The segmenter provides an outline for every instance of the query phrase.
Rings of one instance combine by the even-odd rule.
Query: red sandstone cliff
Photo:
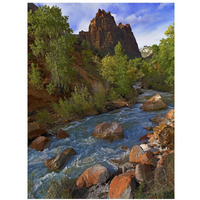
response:
[[[130,58],[141,57],[141,55],[136,41],[130,26],[129,24],[123,25],[119,23],[118,27],[115,22],[114,17],[108,11],[107,13],[103,10],[99,9],[97,13],[96,14],[95,18],[92,19],[89,26],[89,30],[88,32],[84,32],[84,31],[79,32],[79,37],[84,40],[84,39],[88,41],[98,49],[105,54],[108,53],[113,54],[114,52],[114,48],[119,40],[120,44],[121,43],[125,52],[129,57]]]

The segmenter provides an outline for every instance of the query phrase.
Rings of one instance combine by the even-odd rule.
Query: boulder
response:
[[[135,175],[135,171],[128,171],[124,173],[114,177],[111,182],[109,188],[109,197],[112,199],[130,199],[134,198],[134,195],[136,187]]]
[[[171,120],[175,119],[174,118],[174,109],[171,109],[171,110],[167,112],[166,117],[167,118]]]
[[[52,170],[57,170],[61,168],[73,155],[76,155],[76,151],[72,148],[69,148],[65,150],[60,153],[51,159],[46,160],[45,163],[46,167],[47,167]]]
[[[164,102],[159,94],[157,94],[145,102],[144,103],[141,107],[144,111],[149,111],[162,110],[167,108],[166,102],[165,104]]]
[[[134,145],[136,146],[133,146],[129,155],[129,161],[133,163],[140,163],[141,159],[141,158],[144,153],[143,149],[138,145]]]
[[[156,160],[153,153],[150,151],[144,151],[139,145],[135,145],[131,150],[130,154],[129,155],[129,161],[135,164],[140,163],[145,164],[149,164],[155,166],[156,166]]]
[[[124,99],[116,99],[112,101],[112,102],[116,108],[121,108],[126,106],[127,108],[129,106],[128,102]]]
[[[46,129],[41,128],[39,124],[37,123],[29,123],[28,126],[28,138],[31,140],[38,137],[39,136],[44,135],[46,133]]]
[[[58,129],[56,137],[56,139],[63,139],[69,137],[69,134],[61,129]]]
[[[49,139],[43,136],[40,136],[38,137],[31,142],[30,147],[31,148],[36,150],[37,151],[43,151],[46,145],[49,141]]]
[[[100,139],[107,139],[112,140],[122,138],[124,138],[124,133],[122,127],[122,125],[117,122],[104,122],[99,124],[98,124],[95,129],[93,133],[92,132],[92,136]]]
[[[157,138],[159,142],[162,146],[166,146],[167,144],[174,143],[174,127],[172,126],[170,126],[166,124],[161,124],[161,125],[154,127],[153,132],[154,130],[154,137],[156,140]]]
[[[151,165],[141,164],[137,164],[135,170],[135,177],[137,182],[141,184],[143,183],[145,184],[153,181],[153,166]]]
[[[121,146],[121,149],[128,151],[129,151],[129,148],[126,146]]]
[[[110,174],[106,167],[99,165],[101,164],[97,164],[95,165],[94,165],[85,170],[78,178],[76,184],[79,188],[84,187],[91,187],[93,185],[104,183],[110,178]]]

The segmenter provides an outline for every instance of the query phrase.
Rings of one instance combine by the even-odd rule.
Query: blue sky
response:
[[[174,3],[44,3],[47,5],[51,6],[55,5],[61,8],[63,15],[69,16],[69,21],[71,29],[72,27],[73,32],[77,34],[80,30],[88,31],[90,21],[94,18],[99,8],[106,11],[110,11],[112,16],[114,16],[117,26],[120,21],[124,24],[128,23],[131,25],[133,33],[135,37],[138,44],[139,48],[141,48],[145,45],[149,45],[158,44],[161,39],[165,37],[164,33],[167,29],[170,24],[173,24],[174,20]],[[37,6],[41,6],[45,4],[40,3],[36,3]]]

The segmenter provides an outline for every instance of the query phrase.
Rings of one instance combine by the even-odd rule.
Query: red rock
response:
[[[153,169],[152,165],[141,164],[137,164],[136,166],[135,173],[135,177],[138,183],[139,181],[140,185],[142,183],[147,183],[152,181],[153,179]]]
[[[115,107],[119,108],[126,107],[124,106],[128,107],[129,106],[128,102],[124,99],[116,99],[111,102],[113,103]]]
[[[147,151],[141,156],[140,161],[140,163],[145,164],[156,166],[157,165],[157,161],[156,161],[154,153],[151,151]]]
[[[117,26],[115,22],[114,17],[108,11],[107,13],[103,10],[99,9],[95,17],[91,21],[89,27],[89,32],[85,32],[83,31],[79,32],[79,37],[83,40],[85,40],[89,42],[98,49],[101,53],[105,55],[109,52],[112,56],[114,53],[114,48],[118,42],[119,41],[122,45],[125,52],[129,57],[130,58],[141,57],[141,53],[140,52],[136,41],[129,24],[123,25],[121,23]]]
[[[167,118],[171,120],[175,119],[174,118],[174,109],[172,109],[169,111],[168,112],[166,115]]]
[[[73,155],[76,155],[76,151],[72,148],[67,148],[69,149],[66,149],[54,157],[54,158],[46,160],[45,164],[49,169],[54,170],[60,169]]]
[[[109,171],[104,167],[98,164],[95,165],[90,167],[83,172],[78,178],[76,184],[79,188],[84,187],[90,187],[90,186],[102,183],[104,183],[109,179],[110,175]]]
[[[149,111],[162,110],[167,108],[167,106],[163,101],[160,95],[158,94],[154,96],[145,102],[144,103],[141,107],[144,111]]]
[[[110,199],[129,199],[134,198],[134,194],[136,186],[135,177],[135,172],[133,171],[129,171],[114,177],[111,182],[109,188],[109,195]]]
[[[154,139],[158,139],[158,137],[161,131],[166,127],[168,126],[166,124],[162,124],[158,126],[155,126],[153,129],[153,131]]]
[[[31,142],[30,146],[31,148],[36,150],[39,151],[43,151],[46,145],[49,141],[49,139],[43,136],[40,136],[38,137],[34,140]]]
[[[40,125],[36,123],[29,123],[28,126],[28,138],[32,140],[33,139],[38,137],[38,136],[46,134],[46,130],[40,127]]]
[[[133,163],[140,163],[141,162],[141,158],[144,153],[143,149],[138,145],[134,145],[136,146],[133,146],[129,155],[129,161]]]
[[[112,140],[122,138],[124,138],[124,133],[121,125],[117,122],[111,122],[113,123],[108,122],[104,122],[99,124],[98,124],[95,129],[93,133],[92,132],[92,136],[100,139],[108,139]]]
[[[129,151],[128,150],[130,149],[126,146],[122,146],[121,149]]]
[[[69,137],[69,134],[61,129],[60,128],[57,132],[56,139],[61,139]]]
[[[149,138],[153,137],[153,133],[149,132],[147,135],[147,138]]]

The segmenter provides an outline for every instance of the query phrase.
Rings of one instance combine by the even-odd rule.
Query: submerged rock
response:
[[[124,138],[124,133],[122,127],[122,125],[117,122],[104,122],[99,124],[98,124],[95,129],[93,133],[92,132],[92,136],[100,139],[107,139],[112,140],[122,138]]]
[[[61,168],[73,155],[76,155],[76,151],[72,148],[69,148],[65,150],[60,153],[53,158],[51,159],[46,160],[45,164],[46,166],[47,167],[52,170],[57,170]]]
[[[141,107],[144,111],[149,111],[162,110],[167,108],[166,102],[165,104],[164,102],[159,94],[158,94],[154,96],[145,102],[144,103]]]
[[[46,145],[50,140],[47,138],[43,136],[40,136],[38,137],[34,140],[31,142],[30,147],[31,148],[36,150],[37,151],[43,151]]]
[[[110,174],[106,167],[103,166],[99,164],[95,164],[97,165],[94,165],[85,170],[78,178],[76,184],[79,188],[84,187],[91,187],[93,185],[104,183],[109,179],[110,175]]]
[[[56,137],[56,139],[63,139],[69,137],[69,134],[61,129],[58,129]]]
[[[124,173],[114,177],[111,182],[109,188],[109,197],[112,199],[130,199],[134,198],[134,195],[136,187],[135,175],[135,171],[128,171]]]

